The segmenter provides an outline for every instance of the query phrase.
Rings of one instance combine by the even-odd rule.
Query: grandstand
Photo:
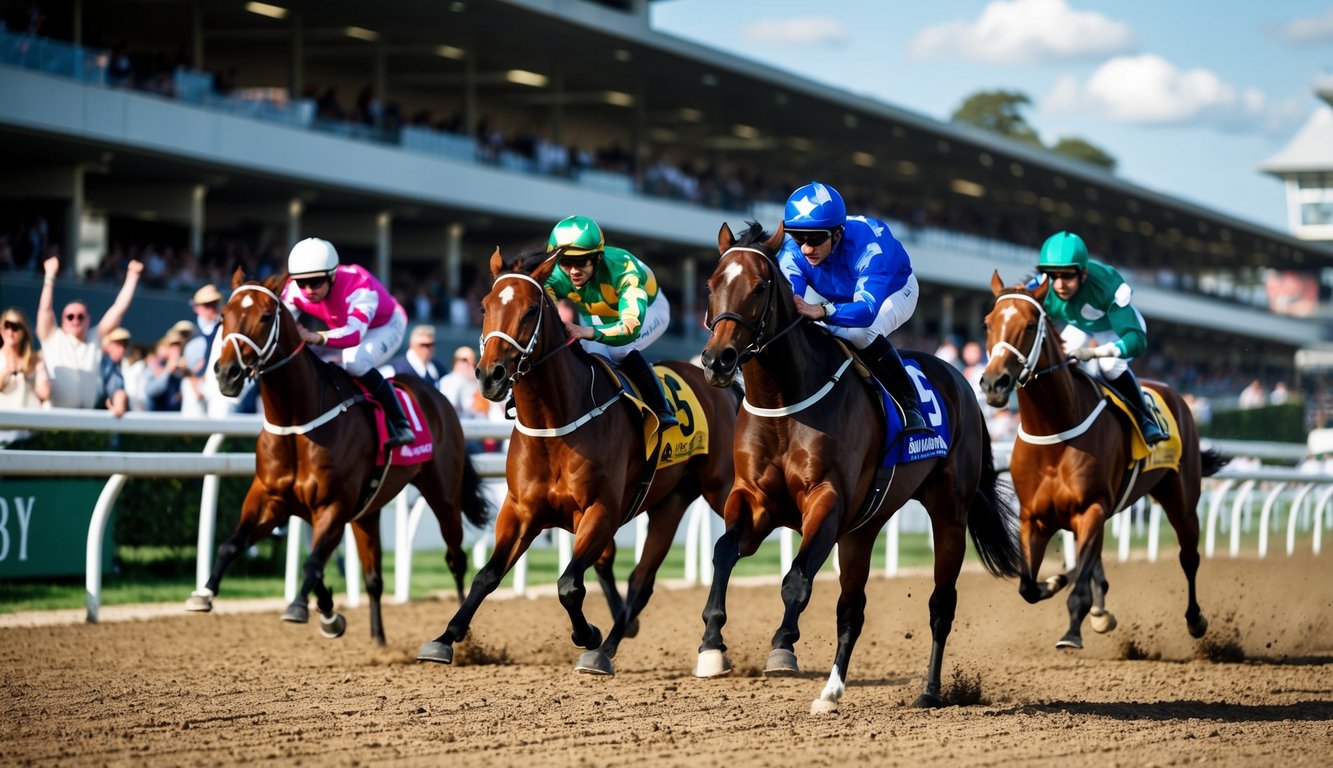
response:
[[[272,0],[266,4],[236,0],[43,0],[40,29],[11,12],[0,35],[0,161],[7,170],[0,233],[11,236],[17,268],[0,283],[0,302],[35,308],[38,257],[21,248],[39,221],[70,264],[69,279],[114,267],[119,247],[169,247],[198,259],[195,283],[243,258],[255,269],[280,261],[290,243],[307,234],[331,238],[347,259],[372,267],[410,301],[424,285],[446,342],[476,340],[469,311],[493,247],[512,249],[543,240],[551,222],[576,211],[596,217],[614,241],[646,257],[673,300],[674,335],[658,343],[659,355],[691,355],[699,349],[702,284],[714,260],[717,228],[754,218],[774,227],[786,192],[816,174],[843,190],[851,208],[887,218],[911,255],[925,295],[910,330],[914,339],[980,338],[993,268],[1010,282],[1025,276],[1046,233],[1069,227],[1131,277],[1152,332],[1151,372],[1242,370],[1270,380],[1293,378],[1295,352],[1324,343],[1333,249],[1137,186],[1099,168],[962,126],[946,123],[651,30],[647,0]],[[186,313],[191,286],[164,282],[138,299],[126,324],[144,338]],[[1314,302],[1294,302],[1272,288],[1285,275],[1317,293]],[[110,303],[109,287],[79,286],[94,306]]]

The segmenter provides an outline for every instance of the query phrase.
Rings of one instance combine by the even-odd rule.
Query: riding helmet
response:
[[[296,278],[312,277],[331,273],[339,264],[339,258],[336,249],[329,241],[318,238],[308,238],[299,242],[291,249],[288,259],[288,271],[291,277]]]
[[[562,247],[566,255],[576,256],[601,253],[605,246],[604,236],[598,224],[589,217],[574,215],[566,218],[557,223],[551,232],[548,241],[547,251],[550,252]]]
[[[1037,270],[1041,272],[1064,270],[1074,268],[1082,272],[1086,271],[1089,257],[1085,243],[1079,235],[1062,230],[1048,238],[1041,248]]]
[[[792,193],[785,206],[783,225],[785,229],[826,229],[830,231],[842,226],[845,222],[847,215],[845,204],[842,197],[833,187],[817,182],[812,182],[799,188]]]

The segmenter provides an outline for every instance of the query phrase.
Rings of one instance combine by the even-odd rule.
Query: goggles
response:
[[[820,247],[832,237],[833,231],[825,229],[815,229],[811,230],[785,230],[785,233],[799,246]]]

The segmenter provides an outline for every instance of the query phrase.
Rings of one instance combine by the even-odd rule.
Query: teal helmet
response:
[[[604,250],[605,242],[603,234],[597,223],[588,217],[575,215],[566,218],[557,223],[550,233],[547,248],[548,253],[563,248],[563,254],[574,256],[599,254]]]
[[[1048,238],[1041,247],[1037,271],[1042,272],[1076,269],[1080,272],[1086,272],[1089,258],[1086,246],[1082,238],[1071,232],[1061,231]]]

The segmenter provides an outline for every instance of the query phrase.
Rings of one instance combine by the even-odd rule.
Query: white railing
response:
[[[210,436],[202,454],[0,450],[0,476],[110,476],[95,507],[88,531],[86,555],[87,617],[95,623],[100,605],[103,532],[116,498],[128,477],[204,477],[197,549],[196,586],[202,589],[210,574],[214,542],[219,477],[253,475],[254,454],[218,454],[224,437],[257,437],[261,422],[257,416],[235,416],[222,419],[192,419],[173,414],[129,413],[117,421],[104,411],[61,409],[14,411],[0,409],[0,429],[112,431],[122,433]],[[1228,556],[1239,556],[1242,534],[1252,530],[1258,517],[1258,555],[1267,556],[1269,535],[1286,509],[1286,555],[1293,554],[1298,530],[1313,530],[1313,552],[1320,553],[1323,527],[1333,527],[1333,476],[1270,468],[1226,469],[1208,480],[1201,505],[1205,556],[1213,558],[1219,531],[1229,536]],[[711,556],[714,539],[711,508],[700,498],[691,505],[686,526],[684,578],[691,583],[711,583]],[[419,497],[411,504],[406,491],[393,501],[396,518],[395,603],[408,600],[412,558],[412,541],[428,506]],[[1161,507],[1139,503],[1134,513],[1123,513],[1112,519],[1110,535],[1116,538],[1118,559],[1128,560],[1134,538],[1145,540],[1148,560],[1156,561],[1161,529]],[[917,502],[910,502],[887,524],[885,574],[893,577],[899,570],[899,539],[902,531],[925,532],[932,547],[928,514]],[[1291,461],[1304,455],[1304,446],[1214,440],[1213,445],[1227,454]],[[289,525],[285,591],[287,601],[295,598],[300,556],[301,520],[293,517]],[[463,421],[467,439],[507,439],[513,430],[510,422]],[[361,595],[355,546],[345,547],[348,605],[356,606]],[[483,478],[504,478],[504,457],[500,454],[473,455],[474,465]],[[793,532],[785,528],[778,533],[782,574],[789,569],[795,549]],[[555,535],[560,571],[569,563],[573,535],[561,529]],[[483,564],[493,535],[488,531],[473,544],[473,559],[478,568]],[[521,595],[526,589],[526,556],[515,565],[513,587]],[[646,516],[635,521],[635,561],[640,557],[647,529]],[[1073,567],[1073,536],[1065,531],[1064,550],[1067,567]],[[996,445],[996,461],[1002,467],[1007,466],[1008,446]],[[1255,516],[1256,493],[1264,494],[1260,513]]]

